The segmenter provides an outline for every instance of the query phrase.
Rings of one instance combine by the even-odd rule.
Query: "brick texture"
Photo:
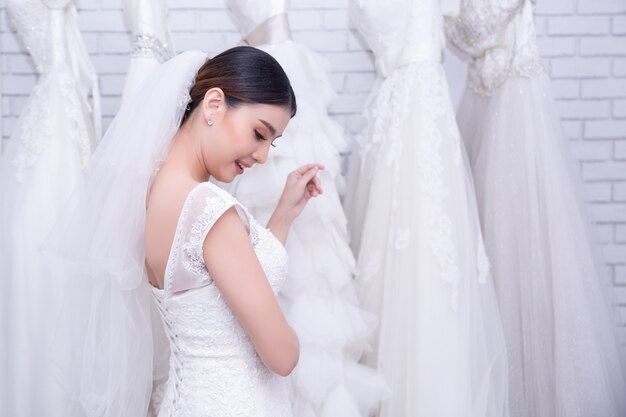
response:
[[[603,244],[606,265],[615,288],[626,325],[626,0],[539,0],[537,8],[536,21],[540,50],[551,77],[564,132],[576,161],[580,165],[578,170],[597,234]],[[295,39],[308,45],[328,60],[331,80],[337,95],[330,108],[332,115],[352,137],[363,127],[362,109],[374,80],[374,68],[371,54],[350,29],[347,14],[348,0],[291,0],[290,20]],[[125,27],[120,0],[78,0],[80,25],[89,52],[100,77],[104,124],[105,128],[118,109],[131,47],[130,37]],[[176,51],[197,48],[215,53],[237,43],[239,36],[229,19],[222,2],[215,0],[171,0],[170,5],[170,20]],[[0,117],[1,143],[7,143],[21,110],[36,79],[31,61],[15,35],[7,18],[4,6],[0,2],[0,46],[2,95]],[[451,95],[457,103],[461,95],[465,70],[462,62],[446,53],[445,67],[450,77]]]

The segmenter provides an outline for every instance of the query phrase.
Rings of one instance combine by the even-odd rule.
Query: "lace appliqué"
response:
[[[485,96],[490,96],[508,79],[514,77],[532,77],[538,75],[544,71],[537,48],[532,11],[532,2],[528,0],[510,0],[502,2],[496,2],[488,0],[463,0],[461,14],[455,18],[446,17],[446,33],[449,39],[457,48],[473,57],[468,70],[468,85],[475,93]]]
[[[403,228],[396,231],[396,237],[395,241],[394,246],[397,250],[403,250],[409,247],[410,243],[410,230],[408,229]]]
[[[160,64],[168,60],[174,56],[173,52],[169,46],[154,35],[147,33],[139,33],[134,39],[132,57],[142,57],[155,58]]]
[[[443,133],[438,126],[437,121],[442,119],[445,126],[455,125],[453,114],[447,93],[445,78],[440,65],[428,65],[424,64],[416,74],[420,90],[419,101],[422,111],[430,113],[429,117],[425,118],[424,132],[417,145],[416,161],[419,168],[423,193],[430,198],[431,203],[424,205],[429,223],[431,236],[430,243],[431,249],[440,267],[442,281],[451,286],[451,305],[453,310],[457,312],[460,274],[457,262],[457,254],[452,235],[453,224],[450,218],[443,209],[443,203],[449,193],[442,178],[443,172],[443,163],[440,150],[444,141]],[[460,138],[457,134],[449,137],[456,141],[455,148],[460,152]],[[455,160],[461,157],[455,156]]]
[[[193,225],[189,239],[183,246],[183,250],[186,255],[184,262],[184,266],[187,270],[200,276],[206,281],[210,281],[210,277],[204,262],[202,246],[207,233],[220,216],[230,207],[233,205],[233,201],[228,201],[220,197],[207,197],[204,212],[200,217]]]
[[[18,0],[7,0],[6,5],[9,19],[19,34],[21,40],[25,46],[35,63],[37,72],[41,74],[50,63],[52,55],[49,47],[50,31],[49,10],[45,5],[40,2],[35,3]]]
[[[169,295],[170,290],[174,276],[179,256],[178,255],[181,244],[183,231],[181,226],[185,224],[187,218],[191,203],[193,201],[195,192],[197,192],[198,186],[191,191],[191,192],[183,206],[179,219],[174,239],[166,267],[164,279],[164,289],[166,290],[166,294]]]
[[[207,234],[219,218],[231,207],[235,206],[244,214],[248,223],[249,233],[250,239],[252,246],[256,248],[260,241],[259,236],[260,231],[265,230],[260,228],[256,222],[243,206],[232,196],[226,192],[221,191],[218,195],[207,197],[205,199],[204,211],[200,216],[193,224],[187,241],[183,244],[182,249],[185,256],[183,262],[184,268],[189,272],[198,275],[206,282],[210,282],[211,278],[205,264],[203,254],[203,244]],[[272,241],[269,238],[265,241]],[[275,252],[281,252],[279,249]]]
[[[376,100],[366,114],[373,124],[368,142],[361,140],[361,148],[362,168],[376,166],[375,161],[379,158],[384,158],[387,167],[394,170],[394,187],[404,179],[399,178],[397,162],[402,151],[403,138],[401,130],[405,114],[402,110],[410,107],[409,102],[415,93],[420,110],[428,115],[426,124],[421,129],[420,137],[416,139],[417,152],[415,156],[423,192],[432,201],[425,205],[430,226],[429,232],[431,249],[441,271],[441,280],[451,286],[451,306],[456,311],[458,300],[458,283],[460,279],[456,250],[452,236],[452,221],[443,209],[443,203],[448,194],[442,177],[444,168],[440,149],[444,143],[452,152],[452,162],[457,166],[462,160],[462,148],[460,136],[454,119],[454,112],[448,96],[444,73],[439,62],[420,62],[400,67],[382,82]],[[399,227],[394,238],[394,247],[399,251],[410,245],[410,236]],[[369,259],[367,268],[374,268],[373,259]],[[373,177],[373,172],[361,172],[368,178]],[[387,150],[381,155],[383,145]]]
[[[63,133],[63,140],[69,138],[77,147],[80,155],[82,167],[85,167],[89,159],[91,151],[91,140],[79,97],[75,78],[65,66],[52,68],[50,72],[44,74],[34,89],[16,131],[16,137],[20,140],[19,150],[13,162],[16,169],[16,179],[20,182],[24,181],[27,168],[35,165],[38,159],[50,140],[57,138],[58,134]],[[63,126],[63,121],[59,120],[58,107],[53,105],[48,98],[49,92],[58,88],[63,101],[62,106],[66,119],[70,126]],[[63,130],[55,133],[55,128]]]

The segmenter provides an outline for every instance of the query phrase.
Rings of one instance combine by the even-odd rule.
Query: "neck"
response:
[[[194,134],[192,126],[194,126],[193,115],[178,131],[175,136],[165,164],[169,167],[179,172],[184,173],[198,182],[205,182],[211,177],[202,157],[202,150],[201,141],[194,139],[199,136]]]

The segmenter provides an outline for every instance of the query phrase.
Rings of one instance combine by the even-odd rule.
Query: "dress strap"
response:
[[[198,185],[191,191],[184,204],[176,230],[174,240],[166,268],[164,283],[165,296],[210,284],[212,280],[204,262],[203,251],[203,244],[210,230],[221,216],[229,209],[235,207],[243,223],[250,235],[253,244],[255,240],[256,229],[252,225],[252,218],[245,208],[230,194],[212,183],[206,182]]]

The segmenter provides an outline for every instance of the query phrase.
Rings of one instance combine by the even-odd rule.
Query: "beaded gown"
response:
[[[283,0],[266,1],[230,0],[227,4],[230,15],[246,42],[267,52],[277,60],[288,75],[296,96],[298,111],[272,149],[265,164],[255,166],[246,174],[225,185],[259,220],[268,221],[281,195],[288,174],[303,164],[314,162],[323,164],[326,168],[318,174],[325,193],[310,201],[304,211],[293,223],[286,244],[290,265],[287,279],[279,297],[286,318],[299,337],[301,350],[299,363],[289,377],[294,414],[299,417],[357,417],[370,415],[386,392],[382,378],[370,368],[357,363],[376,324],[377,319],[360,308],[352,279],[355,262],[348,243],[346,218],[341,205],[339,192],[344,186],[341,170],[341,153],[347,150],[347,140],[340,125],[329,116],[328,109],[333,94],[325,62],[306,46],[292,40],[287,19],[287,2]]]
[[[39,249],[80,177],[99,133],[100,114],[96,76],[78,28],[78,17],[73,1],[8,0],[6,4],[8,16],[21,41],[33,60],[38,78],[14,128],[9,143],[0,160],[0,278],[3,288],[0,299],[0,415],[17,417],[28,416],[44,416],[57,417],[69,415],[68,403],[63,397],[55,376],[55,366],[65,361],[65,352],[52,346],[57,317],[60,313],[66,276],[57,274],[57,264],[43,257]],[[95,100],[87,100],[91,93]]]
[[[167,20],[167,7],[164,0],[125,0],[123,4],[127,27],[131,30],[133,38],[133,49],[125,83],[123,97],[127,98],[155,68],[160,64],[174,56],[174,51],[171,34]]]
[[[197,185],[188,195],[179,218],[171,251],[166,265],[163,290],[152,289],[170,344],[169,376],[157,400],[159,417],[292,417],[292,413],[286,379],[270,372],[261,361],[245,331],[226,303],[210,276],[204,263],[202,247],[209,230],[229,208],[235,207],[248,230],[251,242],[275,295],[287,276],[287,255],[284,248],[270,231],[260,226],[244,207],[230,194],[212,183],[207,182]]]
[[[506,353],[497,303],[482,240],[471,174],[455,120],[441,59],[444,38],[441,5],[438,0],[356,0],[351,3],[352,21],[375,55],[378,75],[377,85],[366,109],[366,128],[358,139],[351,166],[350,185],[345,204],[357,259],[357,280],[362,303],[367,310],[380,316],[380,329],[374,342],[375,350],[364,359],[383,373],[391,388],[391,397],[382,404],[379,416],[498,417],[507,416]]]
[[[446,32],[452,44],[471,59],[466,90],[458,114],[459,125],[467,147],[475,182],[482,225],[500,307],[509,356],[509,379],[511,415],[517,417],[614,417],[626,415],[624,368],[619,358],[625,354],[618,346],[608,299],[604,291],[609,284],[594,256],[594,244],[587,230],[588,226],[577,191],[558,117],[550,91],[550,83],[539,58],[533,19],[534,0],[463,0],[459,16],[447,19]]]

